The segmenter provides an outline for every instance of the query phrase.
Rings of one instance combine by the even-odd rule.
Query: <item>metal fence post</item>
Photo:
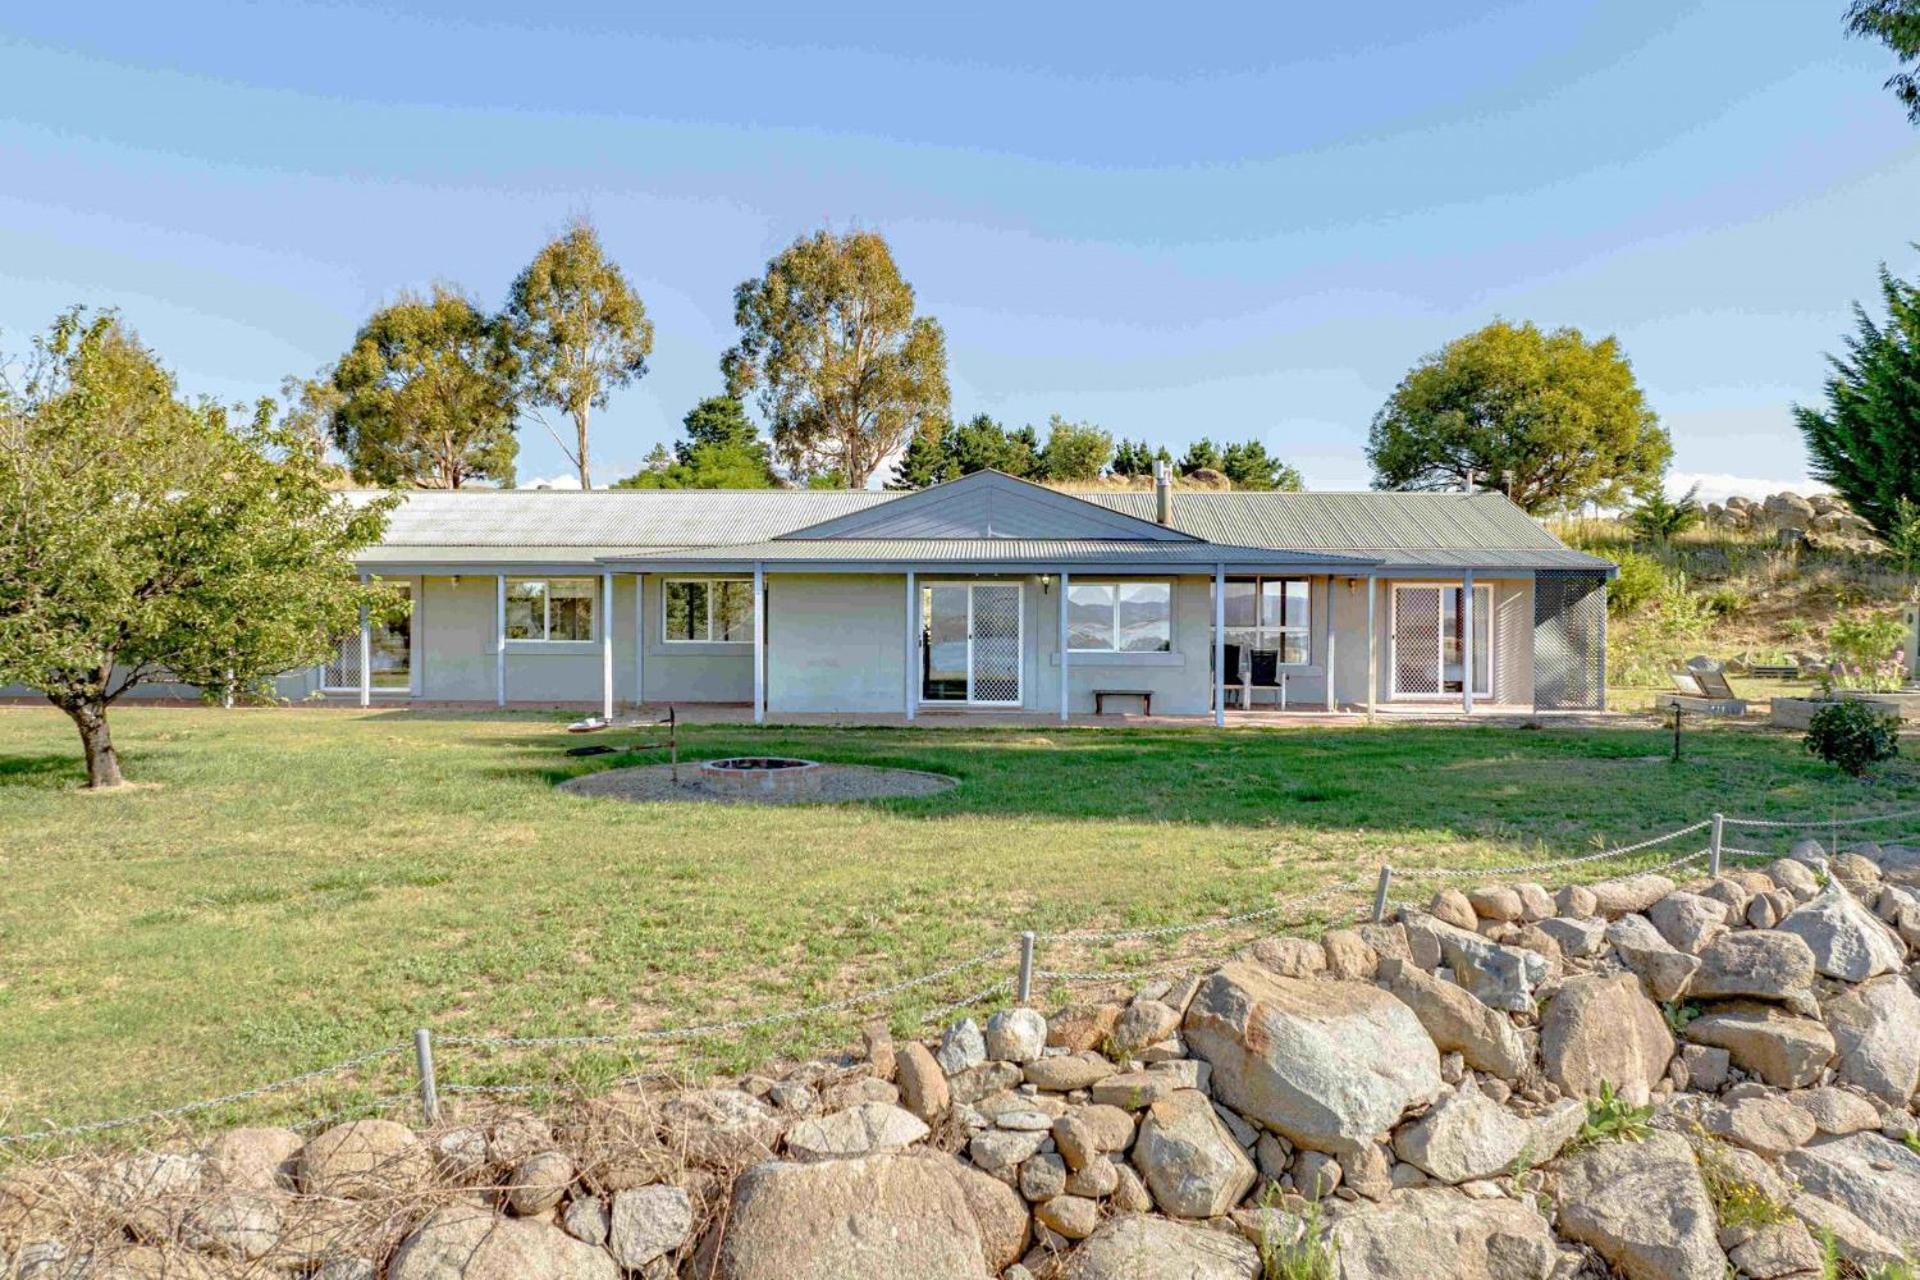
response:
[[[1719,812],[1715,812],[1711,818],[1710,853],[1710,874],[1716,878],[1721,874],[1724,816]]]
[[[421,1104],[425,1122],[430,1125],[438,1122],[438,1100],[430,1032],[427,1028],[418,1028],[414,1035]]]
[[[1383,863],[1380,870],[1371,919],[1374,924],[1380,924],[1384,922],[1391,882],[1391,867]]]
[[[1017,991],[1017,1000],[1019,1004],[1024,1005],[1030,1002],[1031,997],[1036,936],[1033,931],[1024,931],[1020,938],[1020,958]]]

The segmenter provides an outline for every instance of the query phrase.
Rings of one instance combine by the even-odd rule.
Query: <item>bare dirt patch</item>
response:
[[[945,775],[915,770],[836,764],[821,764],[818,786],[805,794],[749,792],[713,785],[702,779],[699,762],[678,765],[678,781],[674,781],[672,765],[656,765],[612,770],[575,778],[559,784],[559,789],[573,794],[613,798],[633,802],[687,801],[757,805],[827,804],[922,796],[939,793],[958,785],[957,780]]]

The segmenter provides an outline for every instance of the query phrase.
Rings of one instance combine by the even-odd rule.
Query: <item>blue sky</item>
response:
[[[652,372],[597,419],[599,477],[625,473],[720,381],[716,360],[732,339],[731,290],[793,237],[823,223],[879,229],[948,338],[955,412],[1042,423],[1053,411],[1166,443],[1257,436],[1321,488],[1364,487],[1367,423],[1412,361],[1495,315],[1618,335],[1676,442],[1676,476],[1748,491],[1805,478],[1789,404],[1811,399],[1879,260],[1920,275],[1920,134],[1882,87],[1892,55],[1843,35],[1840,0],[1631,0],[1264,7],[1243,12],[1039,6],[685,12],[467,3],[12,6],[0,19],[0,325],[12,350],[70,302],[117,306],[195,392],[247,399],[338,356],[367,312],[405,287],[451,280],[491,307],[538,245],[575,215],[591,215],[656,319]],[[560,452],[531,423],[522,433],[522,483],[566,473]]]

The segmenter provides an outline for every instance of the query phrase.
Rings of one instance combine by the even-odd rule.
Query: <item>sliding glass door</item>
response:
[[[937,583],[924,586],[921,593],[921,698],[924,702],[985,706],[1018,706],[1022,703],[1023,591],[1019,583],[980,582],[976,583]]]

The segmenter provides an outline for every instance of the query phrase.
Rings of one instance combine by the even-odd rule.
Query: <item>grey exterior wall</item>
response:
[[[877,713],[902,712],[906,689],[906,600],[904,576],[848,575],[775,575],[768,578],[767,698],[769,713],[842,712]],[[747,694],[751,696],[751,671],[749,667]]]

